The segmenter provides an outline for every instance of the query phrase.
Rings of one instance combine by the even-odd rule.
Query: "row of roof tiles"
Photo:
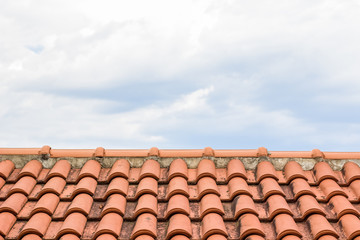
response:
[[[360,159],[360,152],[333,152],[321,151],[318,149],[314,149],[310,151],[269,151],[264,147],[259,147],[258,149],[240,150],[215,150],[210,147],[207,147],[203,149],[182,150],[164,149],[160,150],[155,147],[148,149],[137,150],[133,149],[124,150],[112,149],[104,149],[102,146],[95,149],[53,149],[49,146],[46,145],[40,148],[0,148],[0,155],[40,155],[57,158],[62,157],[139,157],[143,157],[154,156],[168,158],[180,157],[184,158],[189,157],[258,157],[285,158],[312,158],[335,159]]]
[[[346,163],[342,172],[333,171],[327,163],[321,162],[316,165],[313,171],[303,171],[296,162],[289,162],[284,169],[283,176],[284,181],[280,183],[280,171],[276,171],[270,162],[260,162],[256,171],[246,171],[241,161],[236,159],[229,162],[227,169],[217,169],[211,160],[203,159],[193,173],[182,159],[174,160],[168,169],[162,169],[156,160],[147,160],[141,168],[131,168],[127,160],[122,159],[115,162],[111,169],[104,169],[94,160],[90,160],[80,169],[72,169],[66,160],[59,160],[52,169],[42,169],[41,163],[35,160],[31,161],[21,169],[15,169],[11,161],[0,162],[0,176],[3,182],[0,194],[0,238],[15,239],[149,239],[265,239],[311,239],[318,239],[344,237],[351,239],[360,236],[359,204],[360,196],[360,168],[355,164],[350,162]],[[309,176],[313,176],[313,186],[309,185]],[[249,176],[255,177],[251,182]],[[339,185],[340,179],[345,180]]]
[[[23,168],[17,169],[12,161],[8,160],[0,162],[0,178],[9,182],[17,182],[23,177],[31,177],[41,183],[45,182],[54,177],[65,180],[69,183],[78,183],[82,178],[89,177],[95,179],[100,183],[109,182],[116,177],[122,177],[131,183],[138,182],[146,177],[151,177],[161,183],[167,182],[175,177],[182,176],[185,180],[191,184],[195,184],[203,177],[208,177],[213,179],[220,184],[229,182],[235,177],[239,177],[252,184],[259,183],[265,178],[272,178],[282,184],[287,184],[296,178],[301,178],[309,182],[310,185],[318,185],[324,180],[331,179],[340,184],[348,186],[355,180],[360,180],[360,170],[357,164],[349,161],[345,163],[342,171],[333,171],[327,162],[318,162],[314,167],[313,171],[304,171],[298,163],[294,161],[288,162],[282,171],[276,171],[273,165],[267,161],[263,161],[258,164],[256,170],[246,170],[240,159],[234,159],[229,162],[226,168],[216,168],[214,162],[208,159],[204,159],[200,161],[196,169],[188,169],[187,165],[182,159],[177,159],[172,162],[169,168],[161,168],[159,163],[155,160],[151,159],[146,161],[141,168],[131,168],[129,163],[126,159],[122,159],[115,162],[111,168],[102,168],[100,163],[95,160],[90,160],[80,169],[72,169],[68,161],[64,160],[57,161],[53,168],[49,169],[43,168],[41,162],[34,160],[27,163]]]

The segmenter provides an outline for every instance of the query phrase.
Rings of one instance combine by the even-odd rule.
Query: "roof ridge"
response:
[[[164,158],[181,157],[201,157],[205,156],[214,157],[258,157],[281,158],[311,158],[334,159],[360,159],[360,152],[353,152],[321,151],[318,149],[314,149],[310,151],[270,151],[264,147],[260,147],[257,149],[214,149],[210,147],[206,147],[203,149],[159,149],[155,147],[148,149],[105,149],[102,147],[98,147],[94,149],[55,149],[46,145],[40,148],[0,148],[0,155],[40,155],[53,158],[66,157],[142,157],[155,156]]]

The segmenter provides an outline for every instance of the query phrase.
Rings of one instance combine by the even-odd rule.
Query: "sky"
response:
[[[285,150],[310,150],[317,148],[323,151],[360,151],[360,0],[337,1],[333,0],[281,0],[271,1],[185,0],[179,1],[141,0],[127,1],[5,0],[0,2],[0,147],[38,147],[49,145],[53,148],[74,148],[145,149],[155,146],[161,149],[195,149],[209,146],[215,149],[255,149],[262,146],[274,151]]]

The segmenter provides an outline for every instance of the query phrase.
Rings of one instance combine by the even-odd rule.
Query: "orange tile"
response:
[[[217,213],[221,215],[223,215],[225,214],[223,206],[218,195],[212,194],[207,194],[203,196],[200,202],[200,217],[203,218],[206,214],[211,213]]]
[[[246,213],[241,216],[239,220],[240,224],[240,239],[248,239],[249,235],[256,235],[260,236],[265,237],[265,234],[260,222],[257,216],[253,214]]]
[[[157,216],[158,212],[157,198],[153,195],[149,194],[144,194],[139,197],[137,205],[134,212],[134,217],[136,217],[141,214],[146,213],[150,213],[156,216]]]
[[[12,171],[14,170],[15,166],[13,162],[9,160],[5,160],[0,162],[0,178],[3,178],[4,180],[8,178]]]
[[[320,236],[325,235],[331,235],[335,237],[339,237],[337,233],[324,216],[323,216],[319,214],[313,214],[308,217],[307,221],[310,227],[311,233],[314,239],[318,239]]]
[[[294,235],[300,237],[302,237],[302,235],[299,230],[298,227],[295,222],[291,215],[285,214],[280,214],[276,216],[275,215],[274,221],[275,231],[277,235],[276,239],[282,239],[284,236],[289,235]]]
[[[327,201],[333,196],[338,195],[342,195],[346,197],[348,197],[347,195],[339,185],[332,179],[325,179],[320,183],[320,187],[325,196],[325,200]]]
[[[301,238],[295,235],[288,235],[286,236],[285,236],[281,239],[284,240],[301,240]]]
[[[141,235],[137,237],[136,236],[135,240],[154,240],[154,238],[152,236],[148,235]],[[178,240],[180,240],[179,238]]]
[[[177,194],[175,195],[174,195],[170,198],[167,206],[166,217],[167,218],[169,218],[170,215],[177,213],[188,215],[190,214],[190,209],[189,202],[187,197],[181,194]]]
[[[224,236],[219,234],[212,234],[214,235],[210,235],[207,239],[208,240],[224,240],[228,239]]]
[[[42,169],[42,163],[37,160],[31,160],[24,166],[17,177],[17,179],[21,178],[25,176],[30,176],[34,178],[35,179],[37,178],[39,174]]]
[[[141,169],[139,177],[139,181],[144,178],[147,177],[151,177],[157,180],[159,179],[160,175],[160,165],[156,160],[150,159],[148,160],[146,160],[141,168]]]
[[[128,192],[128,188],[129,184],[127,180],[125,178],[121,177],[114,177],[110,182],[104,195],[104,198],[106,198],[110,195],[115,193],[124,195],[125,196],[126,196]]]
[[[243,178],[239,177],[234,177],[230,179],[228,183],[228,190],[230,199],[234,199],[237,195],[244,194],[251,196],[253,195],[251,194],[247,183]]]
[[[198,192],[198,198],[200,199],[206,194],[212,193],[218,195],[220,195],[217,185],[214,179],[210,177],[203,177],[201,178],[200,178],[197,184]]]
[[[247,178],[247,176],[245,168],[241,160],[237,159],[232,159],[227,165],[227,181],[228,181],[234,177],[239,177],[244,179],[245,181]]]
[[[110,234],[116,237],[118,237],[120,233],[123,221],[123,219],[119,214],[115,213],[108,213],[104,215],[100,221],[98,226],[95,232],[94,237],[95,238],[103,234]]]
[[[359,180],[360,178],[360,168],[356,163],[352,162],[346,162],[343,167],[344,177],[345,179],[347,184],[349,184],[353,181],[355,180]]]
[[[159,157],[160,155],[159,149],[157,147],[153,147],[149,150],[148,155],[149,156],[154,156]]]
[[[151,177],[144,177],[139,183],[136,191],[135,198],[139,198],[142,195],[148,193],[148,194],[152,194],[155,196],[157,196],[158,192],[158,184],[157,180]]]
[[[96,179],[98,178],[100,171],[101,167],[100,163],[94,160],[88,160],[84,165],[81,170],[78,176],[77,181],[77,182],[81,180],[82,178],[86,177],[90,177]]]
[[[155,216],[151,214],[147,213],[143,213],[145,214],[141,214],[137,219],[131,235],[131,239],[135,239],[137,237],[141,235],[149,235],[155,238],[156,238],[157,234],[157,220]]]
[[[254,215],[258,215],[258,213],[255,207],[254,201],[253,200],[250,196],[246,195],[240,195],[234,199],[235,205],[236,203],[235,207],[234,218],[237,219],[242,215],[248,213],[250,213]]]
[[[46,178],[50,170],[50,169],[43,168],[40,172],[38,178],[37,176],[37,181],[38,183],[42,183],[46,182],[47,179]]]
[[[42,239],[39,235],[33,234],[28,234],[24,236],[20,239],[23,240],[42,240]]]
[[[58,238],[63,235],[68,234],[73,234],[79,237],[81,236],[84,230],[87,220],[86,215],[85,217],[82,213],[74,212],[67,216],[61,227],[57,233],[57,238]]]
[[[73,234],[67,234],[63,235],[60,239],[61,240],[77,240],[81,239],[77,236]]]
[[[15,215],[17,215],[23,207],[27,201],[27,197],[24,194],[20,193],[15,193],[9,196],[0,206],[0,212],[10,212],[14,214]]]
[[[216,179],[216,170],[214,162],[209,159],[202,159],[199,163],[197,167],[197,172],[196,181],[200,181],[198,180],[204,177],[209,177],[215,179]]]
[[[265,161],[258,163],[256,170],[256,178],[257,182],[259,182],[265,178],[274,178],[272,179],[278,180],[278,178],[275,170],[274,167],[271,162]]]
[[[319,163],[315,164],[314,169],[315,176],[317,180],[318,184],[319,183],[325,179],[331,179],[337,182],[338,180],[335,175],[333,170],[331,168],[328,163],[324,162],[317,162]]]
[[[74,212],[78,212],[81,213],[86,216],[89,214],[91,207],[93,203],[93,197],[86,193],[81,193],[77,195],[76,196],[72,201],[70,205],[65,214],[65,217]]]
[[[17,217],[19,219],[29,219],[31,215],[31,213],[34,208],[36,204],[36,202],[34,201],[30,201],[26,202],[26,203],[18,214]]]
[[[303,195],[299,197],[297,201],[298,205],[298,209],[299,209],[301,214],[301,218],[304,219],[310,215],[311,214],[320,214],[325,215],[324,209],[322,208],[313,196],[309,195]]]
[[[170,217],[169,224],[167,231],[166,239],[171,239],[173,236],[178,235],[184,235],[187,237],[191,238],[192,234],[192,229],[190,219],[189,217],[183,214],[175,214]]]
[[[260,236],[261,235],[252,234],[250,235],[247,237],[246,236],[246,240],[265,240],[264,237]],[[292,238],[291,240],[297,240],[296,238]],[[283,239],[284,240],[285,240],[285,236]],[[286,240],[290,240],[291,239],[286,239]]]
[[[311,195],[315,197],[316,196],[314,192],[312,190],[308,182],[305,180],[301,178],[297,178],[293,180],[292,180],[290,184],[291,189],[295,200],[299,198],[300,196],[305,195]]]
[[[113,165],[107,177],[107,182],[111,181],[113,178],[118,177],[122,177],[126,179],[129,177],[130,170],[130,166],[129,162],[125,159],[119,159],[121,160],[117,160]]]
[[[299,163],[298,163],[294,161],[289,161],[284,167],[284,174],[286,179],[286,183],[288,183],[294,179],[297,178],[302,178],[306,180],[307,180],[307,178],[302,168]]]
[[[338,238],[339,237],[335,237],[331,235],[324,235],[320,237],[319,236],[318,240],[337,240]]]
[[[118,239],[114,236],[110,234],[101,234],[95,239],[98,240],[115,240]]]
[[[110,195],[107,199],[105,206],[102,211],[101,216],[108,213],[113,212],[120,214],[122,216],[124,215],[125,211],[126,202],[126,198],[123,195],[115,193],[115,194]]]
[[[360,221],[358,216],[351,214],[346,214],[341,217],[339,222],[343,229],[345,234],[348,239],[352,239],[360,235]]]
[[[0,235],[6,236],[10,230],[11,228],[14,224],[16,220],[16,216],[9,212],[4,212],[0,213]]]
[[[96,186],[97,186],[97,182],[94,178],[90,177],[83,177],[78,183],[76,186],[76,187],[71,196],[73,198],[78,194],[82,193],[86,193],[92,196],[95,192]]]
[[[0,178],[0,189],[3,187],[6,181],[2,178]]]
[[[100,158],[105,157],[106,153],[105,154],[105,149],[102,147],[97,147],[94,152],[93,156],[95,157],[99,157]]]
[[[360,180],[354,180],[354,182],[353,180],[349,186],[351,190],[355,195],[357,199],[357,201],[360,201]]]
[[[31,215],[33,215],[40,212],[46,213],[51,216],[54,212],[59,203],[60,199],[58,196],[52,193],[47,193],[42,196],[36,204],[34,208],[31,212]]]
[[[268,215],[271,221],[276,215],[280,214],[285,213],[290,215],[293,216],[293,214],[289,207],[289,206],[283,196],[279,195],[272,195],[267,198],[268,211]]]
[[[358,210],[351,204],[347,198],[341,195],[336,195],[332,197],[329,202],[331,207],[332,207],[332,211],[333,211],[337,219],[341,218],[344,214],[353,214],[357,216],[360,216],[360,214]]]
[[[285,194],[277,182],[274,178],[265,178],[261,180],[260,185],[262,192],[263,198],[266,199],[271,195],[278,194],[285,197]]]
[[[177,159],[173,161],[172,161],[169,168],[168,177],[169,182],[172,178],[177,177],[182,177],[186,179],[187,181],[188,177],[188,169],[187,165],[185,161],[181,159]]]
[[[53,167],[49,172],[45,179],[45,181],[48,181],[50,178],[55,177],[60,177],[66,179],[69,174],[71,167],[70,163],[66,160],[58,160]]]
[[[181,177],[173,177],[170,181],[168,185],[166,197],[168,199],[172,196],[176,194],[182,194],[186,196],[189,196],[189,192],[187,180],[185,178]]]
[[[8,195],[10,195],[14,193],[22,193],[27,196],[28,196],[35,186],[36,184],[36,180],[32,177],[28,176],[24,176],[18,180],[8,193]]]
[[[40,196],[46,193],[53,193],[57,195],[60,195],[65,187],[66,185],[66,181],[65,179],[61,177],[56,176],[51,178],[50,178],[41,190],[39,194]]]
[[[216,213],[210,213],[206,215],[205,215],[202,220],[202,239],[207,239],[210,235],[215,234],[219,234],[225,236],[229,235],[227,233],[227,231],[224,222],[221,216],[222,215],[220,215]]]
[[[23,229],[21,231],[19,237],[25,236],[27,234],[34,234],[38,235],[42,237],[45,233],[51,221],[51,217],[48,214],[40,212],[35,214],[30,218],[30,219],[25,225]]]

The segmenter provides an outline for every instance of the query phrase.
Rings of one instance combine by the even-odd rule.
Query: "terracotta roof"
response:
[[[316,150],[305,152],[270,152],[263,147],[256,150],[215,150],[208,148],[201,150],[159,150],[155,148],[148,150],[107,150],[100,148],[93,150],[52,150],[49,146],[37,149],[0,149],[0,159],[10,158],[0,162],[0,239],[96,239],[167,240],[206,239],[210,240],[227,239],[246,239],[250,240],[271,239],[360,239],[360,167],[352,161],[344,160],[346,158],[358,159],[359,153],[337,153],[334,161],[341,161],[342,170],[333,170],[334,163],[325,159],[332,154]],[[23,166],[15,168],[16,159],[10,155],[39,155],[39,158],[31,161],[25,160]],[[274,167],[279,159],[271,159],[275,155],[287,162],[280,171]],[[76,157],[85,164],[74,168],[74,160],[60,159]],[[307,160],[313,164],[313,169],[303,170]],[[142,164],[138,167],[131,167],[139,157]],[[220,158],[230,158],[222,168]],[[191,159],[197,163],[194,168],[189,168]],[[247,161],[251,161],[255,168],[249,170]],[[47,159],[43,160],[42,155],[48,155]],[[164,167],[164,162],[168,162],[169,167]]]

